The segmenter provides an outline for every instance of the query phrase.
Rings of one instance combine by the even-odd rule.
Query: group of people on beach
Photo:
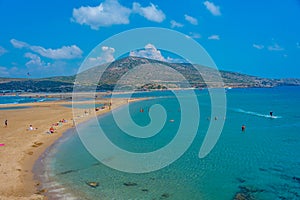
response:
[[[64,119],[61,120],[59,120],[59,122],[52,124],[52,126],[48,129],[50,130],[46,132],[50,134],[51,134],[55,132],[54,126],[58,126],[62,124],[62,123],[66,123],[68,121]],[[28,129],[26,130],[29,131],[37,130],[39,128],[35,128],[30,124]],[[5,120],[5,127],[7,127],[7,120]]]
[[[38,129],[39,128],[34,128],[31,123],[28,128],[25,130],[29,131],[33,131]],[[54,133],[55,129],[53,127],[53,125],[52,125],[49,130],[49,133]],[[4,122],[4,126],[5,128],[8,126],[8,122],[7,118]],[[54,124],[57,125],[60,123],[66,123],[67,121],[63,119],[64,120],[60,120],[59,123]]]
[[[63,119],[61,120],[60,120],[57,122],[51,125],[54,126],[61,126],[63,122],[64,123],[68,122],[66,121],[68,120]]]
[[[64,123],[67,123],[67,120],[63,119],[61,120],[60,120],[56,123],[52,124],[52,125],[49,129],[48,133],[51,134],[55,132],[54,126],[61,126],[63,122]]]

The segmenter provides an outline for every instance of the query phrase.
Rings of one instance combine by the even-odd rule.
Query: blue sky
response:
[[[258,0],[248,1],[228,1],[214,0],[210,1],[194,0],[166,0],[162,1],[154,0],[118,0],[60,1],[56,0],[46,1],[34,0],[22,1],[0,0],[0,77],[26,77],[28,72],[33,77],[39,77],[75,74],[82,61],[96,45],[113,35],[130,29],[142,27],[161,27],[173,29],[191,37],[204,47],[214,60],[219,69],[238,72],[265,77],[289,77],[300,78],[300,0],[277,1]],[[149,43],[147,56],[159,59],[164,59],[163,54]],[[113,60],[114,47],[106,47],[102,62]],[[132,52],[132,55],[143,55],[136,52]]]

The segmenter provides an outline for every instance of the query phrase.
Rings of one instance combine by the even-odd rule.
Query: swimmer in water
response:
[[[273,113],[274,112],[270,111],[270,116],[273,117]]]
[[[241,128],[242,130],[242,132],[244,132],[246,128],[245,124],[244,126],[243,124]]]

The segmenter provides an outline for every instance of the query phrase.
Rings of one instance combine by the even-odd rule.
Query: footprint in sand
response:
[[[38,147],[42,145],[44,143],[40,142],[33,142],[35,143],[31,146],[34,147]]]
[[[40,195],[45,193],[46,192],[48,191],[45,189],[40,189],[42,190],[38,190],[35,194],[36,194]]]

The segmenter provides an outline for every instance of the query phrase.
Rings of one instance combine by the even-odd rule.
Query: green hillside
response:
[[[94,67],[81,73],[77,77],[76,84],[80,85],[84,90],[97,87],[98,90],[112,90],[116,84],[124,75],[132,73],[128,78],[120,81],[120,85],[124,88],[154,89],[196,87],[199,88],[207,87],[208,82],[210,86],[217,87],[222,86],[221,81],[216,78],[219,72],[210,68],[196,65],[199,70],[202,77],[200,76],[198,71],[191,64],[181,63],[170,63],[143,58],[132,57],[128,57],[113,62],[108,66],[98,83],[99,75],[104,66],[100,66]],[[0,78],[0,91],[7,90],[19,90],[35,92],[72,92],[76,76],[62,76],[34,79]],[[270,79],[251,76],[234,72],[224,71],[220,71],[221,76],[226,88],[227,87],[265,87],[288,86],[300,86],[300,79]],[[142,70],[139,74],[139,70],[133,70],[138,66],[147,67],[147,70]],[[178,72],[184,76],[182,77],[173,72]],[[141,79],[146,82],[142,84]],[[184,81],[185,78],[189,84]],[[165,66],[165,69],[161,69]]]

